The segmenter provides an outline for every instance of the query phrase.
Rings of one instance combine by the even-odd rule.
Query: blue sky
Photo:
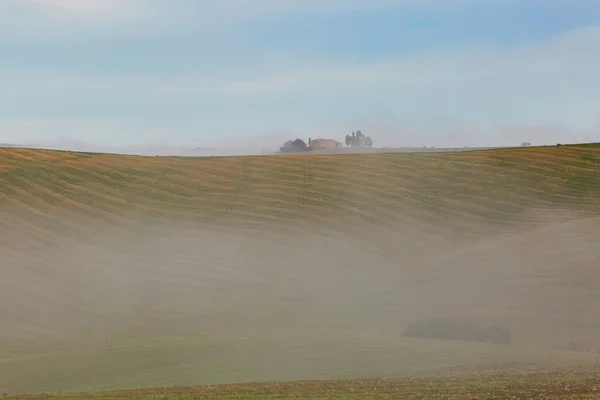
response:
[[[590,0],[179,0],[0,0],[0,142],[66,144],[78,142],[101,146],[160,144],[277,149],[287,138],[330,137],[340,139],[356,128],[372,136],[377,146],[428,145],[445,146],[510,145],[528,141],[538,144],[600,140],[600,1]]]

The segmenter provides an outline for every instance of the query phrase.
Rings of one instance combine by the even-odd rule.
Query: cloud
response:
[[[183,1],[179,0],[171,3],[181,5],[185,4],[188,9],[196,12],[193,17],[205,20],[236,21],[270,17],[301,13],[307,14],[316,13],[326,13],[333,12],[338,13],[347,11],[374,8],[398,6],[427,5],[456,5],[472,3],[474,1],[460,0],[222,0],[218,1],[206,0],[195,0]],[[177,14],[181,11],[176,6],[170,9]]]
[[[68,33],[81,32],[88,34],[105,35],[116,30],[122,35],[145,35],[176,31],[180,29],[208,30],[233,27],[238,23],[300,15],[319,15],[385,7],[398,7],[419,5],[454,6],[472,3],[476,0],[217,0],[24,0],[0,0],[0,36],[8,34],[31,38],[74,40]],[[75,23],[82,20],[95,21],[92,25]],[[100,24],[109,20],[112,24]]]
[[[127,3],[122,0],[40,0],[20,0],[21,5],[22,4],[49,10],[56,10],[65,12],[82,13],[86,13],[111,12],[122,7],[122,5]]]
[[[32,16],[44,16],[50,18],[109,18],[122,16],[133,11],[137,4],[137,0],[3,0],[3,4],[0,7],[6,13],[11,13],[13,18],[20,18],[25,19]]]
[[[381,145],[502,145],[530,141],[536,144],[579,141],[600,140],[600,83],[596,77],[600,67],[600,25],[572,31],[544,41],[510,48],[486,46],[457,51],[429,52],[414,55],[361,61],[307,54],[285,54],[276,65],[256,59],[228,61],[239,68],[226,70],[217,62],[214,67],[200,66],[188,73],[140,71],[134,75],[116,72],[60,74],[28,69],[0,70],[0,118],[0,132],[22,132],[21,137],[48,137],[62,134],[77,138],[84,132],[91,141],[141,141],[155,138],[185,141],[209,141],[217,135],[228,140],[244,137],[260,146],[266,145],[265,132],[302,136],[339,135],[358,128],[371,133]],[[18,125],[15,120],[27,121],[29,125]]]
[[[85,95],[129,94],[144,96],[179,96],[188,97],[214,95],[244,97],[295,95],[310,95],[316,91],[320,94],[335,95],[341,92],[393,92],[400,90],[429,94],[460,90],[464,96],[471,93],[485,95],[488,90],[497,97],[500,92],[507,95],[542,95],[572,92],[582,95],[597,96],[595,79],[600,63],[600,53],[592,50],[600,44],[600,25],[577,30],[542,42],[509,49],[484,47],[460,51],[428,52],[414,56],[358,61],[345,59],[325,58],[308,54],[289,54],[283,57],[288,63],[279,63],[274,67],[258,64],[247,79],[231,79],[229,74],[221,74],[221,67],[201,68],[186,75],[141,73],[116,75],[52,74],[32,69],[1,70],[4,96],[27,98],[60,94]]]
[[[93,37],[103,37],[109,36],[118,37],[128,32],[133,32],[134,23],[140,23],[145,20],[149,20],[142,5],[144,0],[0,0],[0,45],[5,44],[11,46],[30,43],[37,43],[55,41],[77,41],[88,40]]]

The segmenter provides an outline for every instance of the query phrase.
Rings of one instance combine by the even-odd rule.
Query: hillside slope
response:
[[[453,153],[341,155],[307,155],[205,158],[146,157],[15,149],[0,149],[0,202],[4,211],[39,214],[46,211],[54,226],[69,224],[63,217],[99,217],[104,218],[150,215],[155,219],[162,218],[223,223],[227,220],[245,221],[257,224],[308,221],[324,221],[323,226],[347,218],[392,226],[398,219],[409,214],[419,220],[453,230],[476,226],[480,223],[526,223],[529,211],[536,208],[556,209],[565,207],[595,210],[598,206],[599,147],[564,146]]]
[[[235,379],[314,378],[315,355],[330,360],[331,377],[420,372],[449,366],[499,361],[547,361],[546,353],[560,362],[581,361],[586,355],[543,352],[572,340],[586,340],[596,351],[600,346],[599,290],[600,228],[600,148],[590,145],[451,153],[336,155],[210,158],[143,157],[0,148],[0,262],[3,274],[0,284],[0,377],[17,376],[0,384],[0,391],[61,389],[154,382],[166,375],[167,383],[182,384]],[[512,330],[515,346],[495,350],[477,345],[453,351],[444,341],[435,353],[419,350],[403,362],[397,360],[413,346],[398,337],[406,323],[419,318],[447,315],[506,325]],[[117,362],[127,369],[110,378],[102,367]],[[56,376],[56,366],[81,373],[79,385],[71,375]],[[269,351],[280,352],[264,370],[251,367],[264,362]],[[234,362],[240,369],[225,373]],[[377,365],[386,353],[392,359]],[[385,352],[395,345],[398,352]]]

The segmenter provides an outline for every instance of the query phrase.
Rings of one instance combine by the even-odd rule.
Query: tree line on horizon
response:
[[[369,147],[369,148],[373,146],[373,141],[370,136],[365,136],[359,129],[355,132],[353,131],[351,135],[346,134],[345,142],[346,146],[353,147]]]

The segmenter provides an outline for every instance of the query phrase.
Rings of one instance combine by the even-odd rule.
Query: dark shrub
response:
[[[576,341],[570,340],[564,350],[579,352],[585,352],[587,353],[591,351],[589,346],[587,343],[580,341]]]
[[[301,139],[295,139],[292,143],[293,146],[297,149],[302,151],[306,151],[308,149],[308,145]]]
[[[487,333],[483,327],[476,323],[471,321],[449,319],[443,318],[436,318],[411,322],[406,328],[401,336],[410,337],[429,338],[468,341],[486,341]]]
[[[511,332],[509,329],[497,324],[495,324],[488,327],[487,332],[487,339],[493,343],[504,344],[510,344],[512,340]]]
[[[402,336],[407,337],[430,338],[453,340],[482,342],[489,341],[495,343],[510,344],[512,340],[511,332],[509,329],[497,324],[491,325],[487,329],[478,323],[473,321],[445,318],[432,318],[413,322],[407,325],[406,329],[403,331]]]
[[[289,140],[285,143],[283,147],[280,148],[280,153],[289,153],[302,152],[309,151],[310,149],[306,143],[301,139],[297,139],[293,140]]]

